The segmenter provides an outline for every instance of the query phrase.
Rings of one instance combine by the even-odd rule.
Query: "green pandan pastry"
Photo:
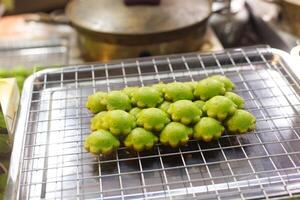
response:
[[[203,109],[204,104],[205,106],[205,101],[199,100],[193,102],[200,110],[201,108],[201,112]]]
[[[158,139],[152,132],[148,131],[143,128],[136,128],[132,130],[126,138],[124,142],[124,145],[128,148],[130,148],[138,152],[151,149],[158,141]]]
[[[193,135],[196,140],[199,140],[207,142],[220,138],[225,129],[224,128],[221,124],[220,122],[213,118],[208,117],[204,117],[200,119],[200,120],[194,127],[194,135]]]
[[[165,112],[157,108],[149,108],[141,111],[137,116],[137,124],[142,127],[143,127],[148,130],[153,131],[161,131],[165,126],[167,124],[171,121],[170,120]]]
[[[170,105],[171,105],[171,102],[165,101],[159,106],[159,110],[160,109],[167,113],[168,110]]]
[[[250,113],[244,110],[237,110],[234,114],[234,115],[229,118],[226,122],[227,129],[231,132],[236,133],[245,133],[249,131],[254,130],[256,125],[256,118]]]
[[[215,76],[211,76],[210,78],[221,81],[225,86],[226,91],[230,91],[235,88],[235,86],[233,82],[228,78],[226,76],[218,75],[213,75]]]
[[[135,121],[135,117],[128,113],[122,110],[112,110],[114,111],[109,111],[105,117],[106,122],[108,126],[109,131],[113,134],[116,135],[127,135],[136,125]]]
[[[107,111],[103,111],[94,116],[91,120],[91,129],[92,131],[102,129],[108,129],[107,119],[106,121],[105,118],[106,117],[108,112]]]
[[[170,146],[174,148],[187,143],[189,139],[189,138],[193,133],[193,132],[192,128],[190,128],[180,123],[176,122],[171,122],[164,128],[160,135],[160,141],[162,144]]]
[[[194,96],[193,95],[192,88],[188,85],[184,83],[178,82],[175,82],[167,84],[165,88],[164,87],[164,92],[165,98],[166,100],[174,102],[180,100],[193,100]]]
[[[105,102],[102,102],[102,99],[105,99],[107,95],[107,93],[102,92],[98,92],[89,96],[87,101],[86,106],[92,113],[96,113],[95,114],[100,112],[106,110],[106,106]]]
[[[124,92],[118,91],[112,91],[107,94],[107,97],[102,99],[102,103],[107,105],[107,110],[122,110],[129,111],[131,108],[131,102],[128,96]]]
[[[191,81],[189,82],[184,83],[186,84],[192,88],[192,91],[194,91],[194,89],[195,89],[197,84],[199,83],[195,81]]]
[[[122,90],[126,95],[127,93],[128,97],[130,97],[131,98],[133,94],[137,89],[138,91],[138,87],[127,87]]]
[[[226,91],[225,96],[235,103],[239,109],[244,108],[244,103],[245,103],[244,99],[240,96],[232,92],[227,92]]]
[[[237,109],[235,104],[228,98],[224,96],[216,96],[207,101],[203,107],[203,111],[207,113],[207,116],[217,119],[222,121],[223,120],[227,118],[229,116],[233,115],[236,110]]]
[[[134,104],[141,108],[148,108],[155,107],[160,104],[163,100],[161,93],[159,91],[152,87],[141,87],[132,94],[132,98],[131,99],[133,104]]]
[[[225,92],[225,88],[224,84],[220,81],[214,79],[208,78],[201,80],[196,86],[194,93],[195,97],[197,97],[205,101],[215,96],[219,95],[223,95]]]
[[[131,109],[129,113],[130,114],[134,116],[135,117],[137,117],[137,114],[143,110],[137,107],[135,107]]]
[[[182,123],[186,125],[188,125],[192,123],[195,123],[199,121],[202,114],[202,112],[192,101],[188,100],[180,100],[171,104],[168,110],[169,115],[170,114],[173,121],[177,121]]]
[[[105,130],[98,130],[94,132],[93,131],[90,135],[89,134],[85,140],[84,146],[87,151],[94,154],[99,155],[99,154],[108,155],[115,151],[120,145],[120,143],[118,139],[113,135],[109,132]]]
[[[164,89],[166,85],[167,84],[165,84],[162,82],[152,85],[153,89],[154,88],[163,94]]]

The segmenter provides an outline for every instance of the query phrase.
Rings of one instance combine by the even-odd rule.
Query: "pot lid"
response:
[[[98,32],[112,34],[123,34],[127,35],[142,34],[149,34],[174,31],[195,25],[207,19],[211,12],[211,4],[210,0],[161,0],[160,4],[155,6],[145,5],[126,6],[122,0],[74,0],[67,7],[67,14],[71,22],[76,26],[93,31]]]

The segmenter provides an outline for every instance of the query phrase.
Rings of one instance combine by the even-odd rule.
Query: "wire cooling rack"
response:
[[[291,74],[288,66],[281,57],[268,48],[261,46],[230,50],[209,54],[187,54],[119,61],[113,63],[76,66],[39,72],[33,79],[31,94],[26,94],[28,108],[24,112],[27,117],[24,124],[22,151],[18,173],[20,178],[14,185],[16,198],[23,199],[137,199],[244,199],[292,197],[300,194],[300,117],[299,81]],[[91,132],[89,128],[91,115],[85,107],[87,96],[96,91],[108,91],[121,89],[127,86],[139,86],[150,85],[162,81],[166,83],[177,81],[197,81],[213,74],[225,74],[236,84],[236,92],[246,100],[246,108],[257,117],[257,127],[255,131],[242,135],[230,135],[225,133],[220,140],[208,143],[191,140],[188,145],[177,149],[173,149],[158,145],[150,152],[131,155],[122,146],[113,157],[106,158],[93,156],[83,149],[84,138]]]

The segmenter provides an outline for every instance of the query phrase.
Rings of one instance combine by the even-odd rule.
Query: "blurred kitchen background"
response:
[[[262,44],[267,44],[273,47],[288,51],[297,44],[300,37],[300,0],[283,0],[279,1],[271,0],[188,0],[184,1],[180,0],[80,0],[73,1],[63,0],[1,0],[0,16],[0,69],[11,69],[15,67],[39,67],[56,66],[93,61],[107,61],[113,59],[118,59],[195,51],[214,51],[228,48]]]

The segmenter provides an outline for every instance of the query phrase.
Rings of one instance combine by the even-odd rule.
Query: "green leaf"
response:
[[[7,134],[0,134],[0,155],[2,154],[6,154],[10,153],[11,149],[10,145],[9,144],[9,138]]]
[[[3,114],[0,114],[0,128],[6,128],[6,125]]]
[[[1,174],[0,177],[0,192],[4,192],[7,184],[7,174]]]

